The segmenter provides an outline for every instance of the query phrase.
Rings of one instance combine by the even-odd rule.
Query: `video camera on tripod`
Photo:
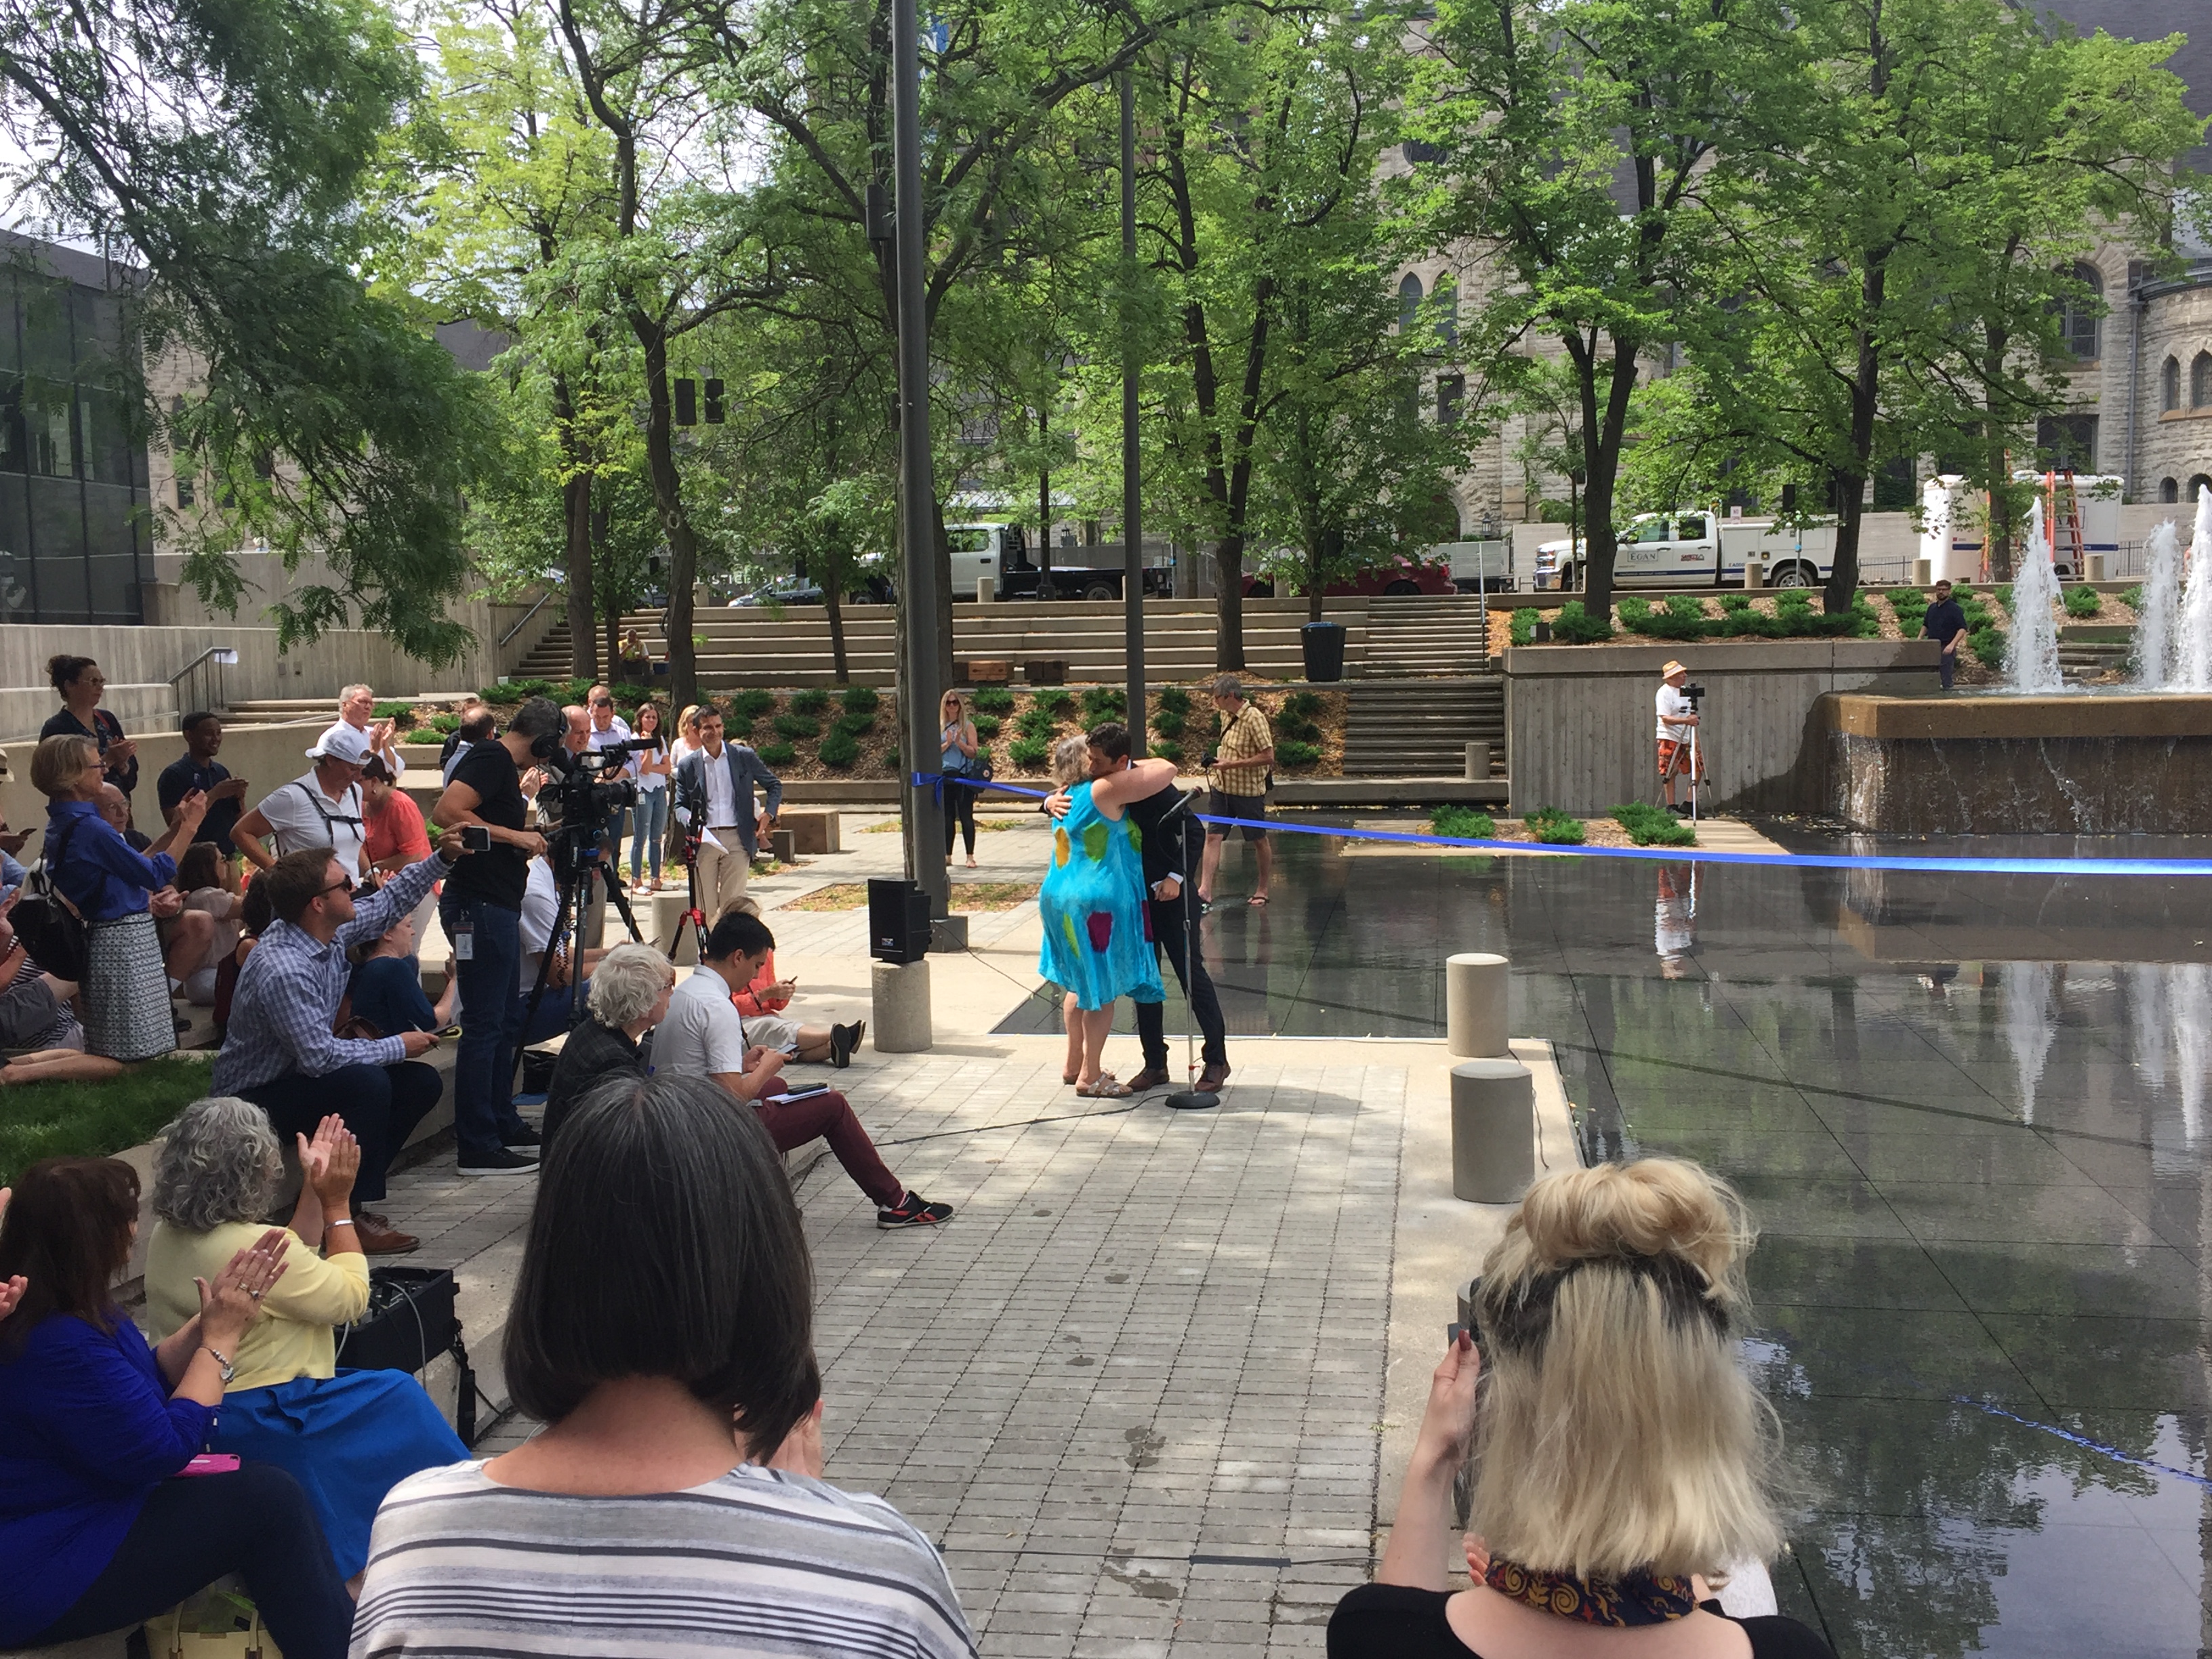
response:
[[[546,788],[538,795],[541,822],[548,820],[548,839],[556,873],[595,856],[597,838],[617,812],[635,804],[637,793],[636,783],[622,774],[631,755],[658,747],[655,738],[621,740],[574,754],[557,745],[540,758],[551,775]]]

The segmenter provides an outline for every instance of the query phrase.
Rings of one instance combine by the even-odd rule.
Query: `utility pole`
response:
[[[1139,424],[1140,368],[1136,310],[1137,261],[1133,70],[1122,72],[1120,86],[1122,374],[1122,523],[1125,556],[1124,600],[1127,719],[1133,758],[1143,758],[1147,754],[1141,507],[1142,483]]]
[[[916,0],[893,0],[895,283],[896,295],[901,581],[899,678],[903,703],[903,835],[908,877],[929,895],[933,917],[947,915],[949,894],[943,859],[943,812],[933,785],[914,781],[939,769],[938,595],[933,542],[933,481],[928,386],[929,358],[923,283],[924,236],[921,150],[919,35]]]

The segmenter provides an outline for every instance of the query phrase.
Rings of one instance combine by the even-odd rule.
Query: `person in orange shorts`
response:
[[[1693,742],[1693,733],[1700,720],[1694,703],[1683,690],[1689,672],[1685,665],[1671,659],[1662,667],[1662,684],[1656,696],[1658,770],[1668,810],[1678,813],[1684,810],[1675,800],[1676,776],[1688,777],[1692,795],[1706,774],[1702,744]],[[1695,757],[1695,775],[1692,775],[1693,753]]]

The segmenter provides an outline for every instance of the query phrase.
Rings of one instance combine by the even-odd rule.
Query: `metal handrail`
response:
[[[216,645],[206,647],[181,670],[169,678],[167,683],[173,693],[181,682],[210,662],[218,669],[237,662],[237,647],[228,645]],[[227,708],[227,701],[221,694],[221,677],[210,677],[210,687],[216,694],[208,700],[210,704],[219,708]]]
[[[529,623],[553,597],[553,590],[548,589],[541,594],[538,599],[523,617],[495,641],[495,648],[502,648]]]

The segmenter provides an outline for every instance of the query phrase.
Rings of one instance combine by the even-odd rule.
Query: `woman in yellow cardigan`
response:
[[[295,1477],[318,1510],[340,1576],[353,1580],[366,1566],[370,1526],[385,1492],[412,1473],[465,1460],[468,1453],[411,1374],[388,1370],[337,1370],[333,1328],[359,1319],[368,1305],[369,1278],[349,1208],[361,1150],[338,1117],[325,1117],[313,1142],[299,1136],[303,1185],[289,1227],[296,1238],[283,1279],[270,1290],[232,1362],[210,1449],[279,1465]],[[261,1108],[232,1097],[196,1101],[167,1128],[155,1169],[146,1275],[148,1316],[159,1338],[184,1325],[199,1309],[197,1279],[211,1279],[246,1241],[258,1237],[283,1173],[280,1146]]]

